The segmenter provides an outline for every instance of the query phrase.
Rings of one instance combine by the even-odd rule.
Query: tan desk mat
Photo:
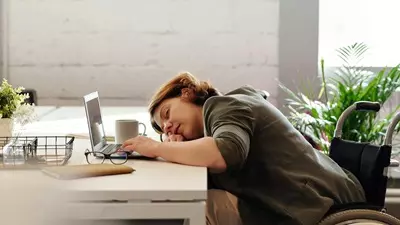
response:
[[[51,177],[58,179],[65,180],[92,177],[104,176],[133,173],[136,170],[131,167],[126,165],[102,164],[84,164],[82,165],[78,165],[58,166],[46,167],[42,168],[42,172]]]

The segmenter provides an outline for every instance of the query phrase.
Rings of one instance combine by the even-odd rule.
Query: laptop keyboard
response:
[[[122,144],[108,144],[106,148],[104,148],[103,153],[108,154],[115,152],[116,150],[122,146]]]

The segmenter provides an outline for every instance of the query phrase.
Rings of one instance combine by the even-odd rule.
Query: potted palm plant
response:
[[[321,67],[322,71],[320,79],[320,84],[321,90],[316,97],[300,92],[293,91],[281,84],[280,86],[288,95],[287,102],[287,106],[289,110],[289,119],[298,130],[315,143],[317,147],[328,154],[330,142],[333,137],[336,124],[343,111],[357,101],[371,101],[378,102],[384,105],[394,93],[400,89],[400,70],[398,65],[390,69],[385,68],[377,73],[372,72],[366,68],[359,65],[368,48],[364,43],[356,43],[351,45],[337,49],[338,56],[343,61],[343,65],[335,71],[333,75],[329,76],[325,76],[324,60],[321,60]],[[343,138],[349,140],[382,144],[387,127],[391,119],[400,107],[399,105],[382,117],[379,113],[369,112],[362,112],[354,113],[348,117],[343,127]],[[400,129],[400,125],[396,129],[397,134]]]

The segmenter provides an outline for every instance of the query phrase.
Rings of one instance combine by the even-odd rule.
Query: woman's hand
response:
[[[163,142],[180,142],[185,141],[185,139],[182,135],[176,134],[170,134],[165,137],[163,137]]]
[[[133,152],[133,151],[137,152],[141,155],[147,157],[153,158],[158,157],[155,152],[158,147],[159,147],[160,143],[150,138],[143,136],[138,136],[127,140],[122,144],[121,149],[124,151],[128,151]]]

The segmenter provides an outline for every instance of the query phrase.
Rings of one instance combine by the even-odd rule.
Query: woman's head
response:
[[[163,85],[160,88],[154,95],[149,106],[149,110],[151,117],[151,124],[156,131],[160,133],[168,133],[179,134],[188,140],[199,138],[203,136],[202,107],[207,99],[212,96],[220,95],[220,93],[207,82],[199,80],[188,72],[179,74]]]

